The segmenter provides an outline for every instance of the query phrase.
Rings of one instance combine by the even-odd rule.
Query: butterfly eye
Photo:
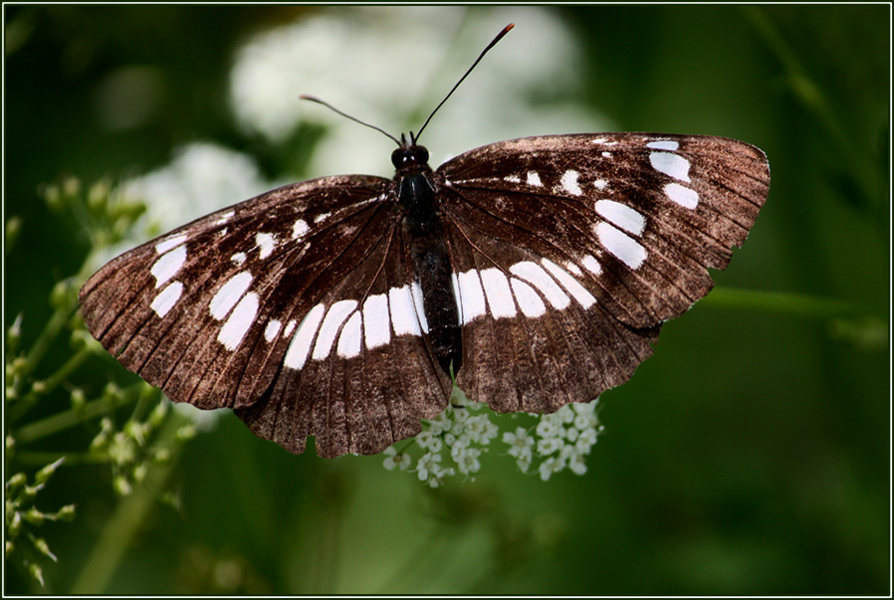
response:
[[[428,150],[423,146],[413,145],[415,146],[403,147],[394,150],[391,156],[391,161],[395,168],[399,170],[404,168],[422,166],[428,164],[429,155]]]

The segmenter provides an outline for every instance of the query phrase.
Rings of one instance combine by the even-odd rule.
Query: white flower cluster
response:
[[[419,479],[432,487],[437,487],[448,477],[460,473],[470,478],[481,469],[480,457],[499,433],[497,425],[490,420],[485,405],[469,401],[461,390],[455,388],[448,407],[434,419],[423,421],[424,430],[399,451],[394,445],[385,450],[384,467],[389,470],[409,470],[415,461],[410,454],[417,446],[422,453],[411,470],[416,473]],[[508,447],[506,453],[515,458],[518,468],[527,473],[535,461],[542,481],[547,481],[552,474],[568,468],[577,475],[586,473],[586,459],[603,428],[596,415],[598,399],[590,403],[569,405],[550,415],[528,415],[540,420],[537,424],[529,428],[518,426],[511,432],[504,432],[501,439]]]
[[[538,468],[541,479],[546,482],[552,474],[568,468],[577,475],[583,475],[587,469],[585,461],[603,428],[599,422],[596,413],[598,399],[590,403],[576,403],[564,406],[555,413],[539,416],[539,422],[535,429],[536,439],[519,426],[514,433],[506,432],[503,436],[503,441],[510,445],[510,454],[515,456],[517,464],[524,473],[528,470],[535,455],[541,459]]]

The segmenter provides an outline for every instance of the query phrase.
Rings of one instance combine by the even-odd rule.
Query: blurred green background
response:
[[[113,493],[109,464],[62,466],[36,501],[46,511],[74,502],[78,514],[72,523],[45,523],[40,530],[59,562],[44,561],[45,591],[118,594],[293,593],[409,593],[667,595],[890,594],[889,170],[890,12],[889,5],[681,6],[564,7],[546,10],[565,25],[583,61],[574,100],[599,112],[620,130],[715,134],[743,139],[765,150],[773,177],[769,200],[744,248],[737,252],[728,271],[715,274],[719,291],[664,328],[658,348],[627,385],[604,394],[600,417],[607,429],[589,458],[587,475],[559,474],[547,482],[518,472],[509,457],[489,456],[475,482],[455,478],[440,490],[425,490],[412,474],[384,471],[381,457],[297,457],[255,437],[231,414],[187,444],[175,459],[124,500]],[[23,346],[28,347],[52,312],[47,298],[55,282],[78,272],[89,248],[83,226],[74,216],[48,210],[38,187],[71,174],[84,182],[137,175],[168,164],[177,145],[207,139],[255,157],[265,178],[289,180],[349,171],[352,148],[345,146],[343,171],[303,172],[308,158],[291,143],[267,143],[236,126],[227,99],[234,52],[254,34],[324,13],[350,19],[350,9],[273,6],[6,6],[4,219],[17,218],[22,231],[5,247],[5,327],[23,311]],[[6,474],[32,470],[67,452],[83,452],[96,430],[95,421],[21,448],[5,461]],[[110,122],[101,102],[112,75],[134,65],[150,68],[154,95],[124,98],[124,121]],[[73,384],[96,391],[108,380],[134,382],[111,361],[95,358],[71,375]],[[40,592],[14,556],[6,561],[6,593]],[[502,7],[499,15],[520,25],[511,35],[536,40],[538,26],[520,9]],[[63,385],[32,418],[45,417],[69,402]],[[48,351],[45,369],[63,363],[71,350],[62,342]],[[489,8],[450,8],[469,20],[488,13]],[[542,81],[550,96],[564,96],[554,81]],[[331,64],[333,86],[338,86],[342,65]],[[404,27],[412,30],[416,13],[407,12]],[[383,162],[391,145],[381,142]]]

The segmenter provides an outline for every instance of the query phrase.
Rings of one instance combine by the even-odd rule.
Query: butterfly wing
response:
[[[725,268],[733,247],[742,245],[768,193],[769,169],[763,152],[743,142],[716,137],[643,134],[587,134],[528,138],[497,143],[468,152],[440,166],[435,178],[441,192],[463,321],[464,366],[457,381],[470,395],[500,411],[551,412],[571,401],[585,402],[626,381],[650,352],[662,322],[681,314],[713,287],[708,268]]]
[[[437,414],[447,401],[450,383],[437,367],[423,339],[410,285],[398,285],[409,273],[404,263],[399,214],[394,207],[391,181],[371,176],[329,177],[284,187],[197,220],[116,258],[91,277],[80,292],[82,314],[91,333],[125,366],[178,402],[189,402],[201,408],[232,407],[257,435],[275,441],[292,452],[304,451],[306,435],[316,435],[318,454],[331,457],[348,452],[373,453],[420,430],[419,420]],[[396,370],[370,365],[374,361],[409,364],[404,374],[413,385],[392,375]],[[386,339],[374,353],[358,351]],[[385,297],[391,289],[392,303],[368,299]]]

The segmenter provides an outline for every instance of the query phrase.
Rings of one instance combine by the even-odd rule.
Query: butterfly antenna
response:
[[[380,132],[395,142],[398,146],[402,146],[401,141],[381,128],[358,119],[336,108],[330,104],[312,95],[301,94],[299,98],[303,100],[308,100],[323,105],[336,113],[349,119],[355,122]]]
[[[487,52],[497,44],[515,25],[511,22],[499,33],[481,53],[471,66],[459,80],[436,108],[432,112],[426,120],[423,125],[415,135],[410,134],[411,140],[414,144],[434,115],[441,107],[483,58]]]

